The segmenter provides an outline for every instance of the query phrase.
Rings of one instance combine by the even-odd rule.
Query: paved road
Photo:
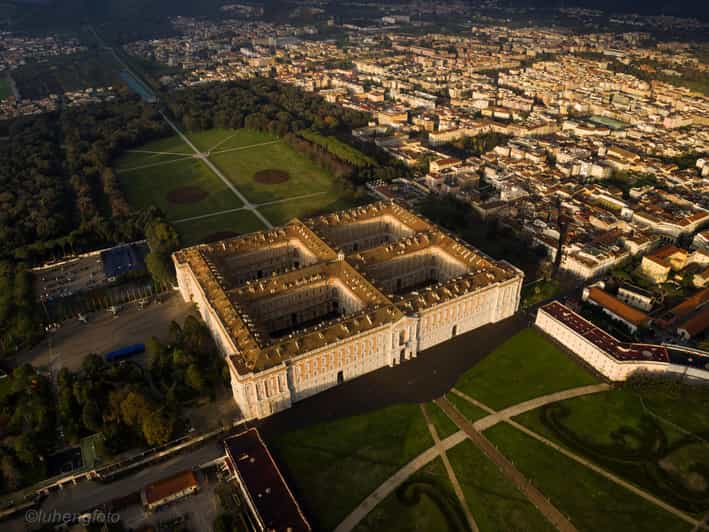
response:
[[[183,455],[179,455],[166,461],[141,470],[136,473],[119,480],[106,484],[95,481],[85,481],[78,484],[58,491],[49,495],[43,502],[39,508],[45,512],[74,513],[83,512],[107,503],[114,499],[141,489],[145,485],[211,461],[223,455],[224,449],[221,442],[212,441]],[[26,530],[23,514],[15,518],[2,523],[3,532],[18,532]]]
[[[469,527],[472,532],[479,532],[479,529],[468,504],[461,486],[447,456],[446,450],[442,444],[436,428],[431,421],[425,406],[421,403],[420,408],[425,420],[439,455],[441,458],[455,494],[465,515]]]
[[[67,321],[55,332],[50,334],[37,346],[8,359],[11,365],[19,365],[29,363],[37,367],[45,367],[57,372],[62,366],[74,370],[79,368],[85,356],[91,353],[103,354],[124,345],[142,342],[153,336],[163,338],[167,336],[171,321],[183,322],[185,317],[192,311],[193,306],[183,301],[179,294],[173,293],[161,304],[152,303],[140,311],[135,303],[126,304],[115,318],[107,311],[95,312],[88,316],[89,324],[84,324],[76,320]]]
[[[524,495],[532,502],[552,525],[561,532],[578,532],[573,524],[534,486],[524,476],[520,471],[479,432],[475,429],[472,423],[465,418],[446,398],[434,401],[446,414],[468,437],[499,469],[517,488]]]
[[[269,229],[273,227],[269,220],[264,217],[263,215],[234,185],[212,162],[207,155],[203,154],[177,126],[161,111],[160,113],[163,118],[168,124],[207,166],[241,201],[244,205],[244,208],[254,213],[264,225]]]

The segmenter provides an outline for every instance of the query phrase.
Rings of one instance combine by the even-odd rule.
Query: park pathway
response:
[[[517,404],[499,411],[495,411],[487,406],[455,388],[450,391],[461,397],[472,404],[486,411],[489,415],[475,422],[474,426],[476,430],[483,431],[502,421],[507,421],[523,413],[539,408],[548,404],[583,396],[607,391],[611,389],[610,385],[604,383],[602,384],[590,385],[570,389],[542,396],[526,401]]]
[[[268,206],[306,199],[326,194],[328,194],[326,191],[303,194],[256,204],[253,206],[257,208]],[[203,219],[222,215],[244,210],[248,210],[245,206],[203,214],[171,221],[173,224],[178,224]]]
[[[423,452],[396,472],[379,486],[354,509],[336,528],[336,532],[350,532],[380,501],[385,498],[413,474],[438,456],[439,450],[434,446]],[[533,409],[561,400],[600,392],[605,385],[591,385],[549,394],[530,400],[497,412],[461,392],[454,389],[453,392],[491,414],[475,422],[474,427],[479,431],[481,426],[488,428],[499,422],[507,419],[509,415],[518,415]],[[449,450],[465,440],[467,435],[461,430],[441,441],[441,445],[445,450]]]
[[[417,471],[425,466],[439,456],[439,448],[433,446],[416,457],[386,480],[371,494],[364,500],[335,528],[335,532],[348,532],[354,529],[375,506],[389,495],[413,474]],[[454,434],[441,441],[441,446],[447,450],[459,444],[466,439],[465,432],[459,431]]]
[[[577,532],[577,530],[567,517],[562,514],[506,457],[496,449],[494,445],[482,435],[482,433],[475,429],[472,423],[466,418],[445,398],[441,398],[434,401],[458,427],[464,431],[467,436],[498,468],[517,488],[520,492],[528,498],[554,527],[561,532]]]
[[[438,451],[443,463],[452,486],[466,517],[470,529],[474,532],[479,532],[479,529],[471,512],[468,505],[463,491],[447,456],[446,450],[442,444],[436,428],[431,421],[424,404],[419,404],[420,408],[434,442],[434,445]]]
[[[267,218],[259,211],[257,207],[248,200],[234,185],[212,162],[206,155],[201,152],[179,128],[166,116],[164,112],[160,111],[161,115],[166,122],[185,143],[192,149],[196,156],[202,160],[207,166],[237,197],[243,204],[245,209],[250,211],[263,223],[266,228],[270,229],[274,227]]]
[[[539,434],[516,422],[512,418],[528,411],[538,408],[547,404],[611,389],[607,384],[601,384],[576,388],[533,399],[497,412],[455,388],[452,392],[473,404],[491,413],[490,415],[477,421],[472,425],[479,431],[483,431],[501,421],[505,421],[518,430],[573,460],[657,506],[699,529],[703,528],[709,531],[709,525],[705,524],[686,513],[666,503],[660,499],[598,466],[592,462],[544,437]]]

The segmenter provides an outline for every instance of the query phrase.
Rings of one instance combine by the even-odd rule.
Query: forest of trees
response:
[[[41,375],[30,365],[24,365],[15,369],[12,374],[0,381],[0,491],[12,491],[46,476],[46,458],[55,447],[56,419],[55,400],[50,380],[46,377]]]
[[[329,103],[317,96],[305,93],[296,87],[285,85],[268,78],[254,78],[256,79],[206,84],[172,93],[168,97],[168,108],[188,130],[203,130],[213,128],[246,128],[265,131],[278,136],[312,127],[320,131],[333,132],[343,128],[348,130],[368,124],[368,114]]]
[[[120,189],[116,175],[110,165],[112,158],[127,148],[170,133],[157,111],[133,96],[125,94],[113,102],[66,109],[60,112],[17,120],[10,127],[10,138],[0,143],[0,256],[39,262],[45,259],[85,250],[119,241],[132,240],[141,236],[145,220],[135,219]]]

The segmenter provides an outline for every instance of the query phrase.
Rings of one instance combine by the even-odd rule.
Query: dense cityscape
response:
[[[513,2],[338,2],[323,0],[234,3],[226,0],[108,3],[90,10],[75,0],[0,3],[0,519],[8,530],[376,531],[709,530],[709,41],[709,18],[698,8],[588,4],[531,7]]]

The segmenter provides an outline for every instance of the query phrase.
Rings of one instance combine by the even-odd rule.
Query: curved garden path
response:
[[[463,430],[459,430],[422,453],[405,465],[386,480],[358,505],[336,528],[334,532],[348,532],[354,529],[375,506],[389,495],[413,474],[440,455],[441,450],[448,450],[465,440],[468,436]],[[490,427],[501,421],[507,421],[512,417],[548,404],[568,399],[605,391],[611,387],[606,384],[584,386],[550,394],[517,404],[497,412],[453,388],[453,393],[460,395],[491,414],[473,423],[475,430],[480,431]]]

